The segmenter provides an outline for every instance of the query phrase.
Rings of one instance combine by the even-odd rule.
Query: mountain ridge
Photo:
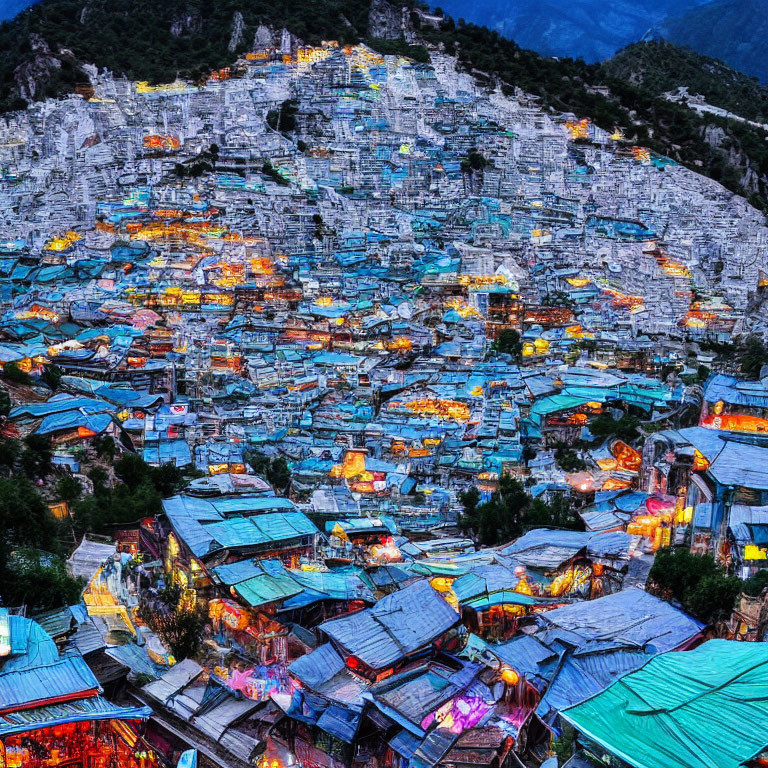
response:
[[[704,55],[722,60],[732,67],[749,75],[757,77],[764,83],[768,82],[768,59],[765,42],[768,38],[768,0],[713,0],[677,18],[669,18],[660,28],[660,34],[676,44],[691,48]]]

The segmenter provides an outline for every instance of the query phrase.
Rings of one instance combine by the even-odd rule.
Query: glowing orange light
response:
[[[508,685],[515,686],[519,681],[519,675],[513,668],[506,667],[502,670],[501,677],[502,681]]]

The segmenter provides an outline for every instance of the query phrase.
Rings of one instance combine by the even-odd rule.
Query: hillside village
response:
[[[301,45],[290,32],[261,27],[248,54],[200,84],[132,82],[93,68],[77,93],[0,116],[0,341],[2,441],[48,455],[45,468],[0,450],[3,480],[26,473],[54,519],[80,599],[41,607],[34,596],[0,608],[0,766],[379,768],[566,766],[756,768],[768,761],[766,710],[768,600],[759,585],[768,550],[768,355],[747,373],[733,350],[767,337],[768,231],[764,215],[715,182],[592,124],[588,116],[552,113],[530,95],[480,85],[437,48],[427,64],[360,45]],[[723,586],[717,597],[663,580],[662,564],[677,559]],[[0,566],[23,569],[25,556],[9,535]],[[148,477],[163,499],[141,506]],[[708,711],[729,723],[713,737]]]

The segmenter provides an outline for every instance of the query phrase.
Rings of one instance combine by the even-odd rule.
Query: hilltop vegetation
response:
[[[763,83],[768,82],[768,58],[766,54],[765,42],[768,35],[768,0],[712,0],[681,16],[673,17],[660,26],[662,34],[676,44],[688,46],[709,56],[724,60],[728,65],[759,78]]]
[[[662,40],[630,44],[602,66],[603,75],[611,78],[624,80],[656,95],[675,90],[680,86],[687,86],[689,93],[703,95],[709,104],[728,110],[745,118],[768,123],[768,89],[755,79],[733,69],[719,60],[703,56],[688,48],[678,46]]]
[[[261,24],[287,29],[309,43],[331,38],[354,43],[366,35],[369,3],[352,0],[284,0],[275,3],[268,0],[108,0],[42,0],[12,20],[0,26],[0,109],[21,108],[23,97],[41,99],[72,91],[76,83],[86,79],[80,63],[92,63],[136,80],[160,82],[182,77],[196,78],[230,64],[239,55],[252,48],[256,31]]]

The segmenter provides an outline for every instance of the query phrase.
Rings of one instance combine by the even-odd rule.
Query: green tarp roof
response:
[[[235,589],[241,598],[247,602],[250,606],[255,607],[274,602],[278,602],[299,594],[303,591],[303,587],[287,574],[269,574],[266,573],[253,577],[236,585]]]
[[[635,768],[737,768],[765,749],[768,741],[768,643],[750,643],[721,640],[712,640],[691,651],[666,653],[653,658],[638,671],[628,674],[600,693],[580,704],[562,711],[562,716],[586,736]]]

